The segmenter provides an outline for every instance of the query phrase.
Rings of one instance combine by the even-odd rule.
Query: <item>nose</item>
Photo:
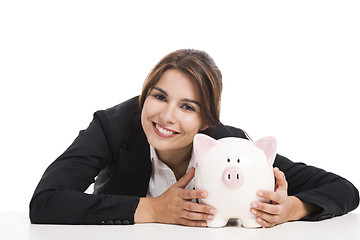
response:
[[[176,106],[170,103],[166,104],[161,113],[161,117],[163,122],[170,123],[175,123],[176,121]]]
[[[228,166],[230,167],[225,168],[223,172],[223,180],[226,185],[230,187],[235,188],[239,187],[243,184],[244,180],[244,175],[241,169],[237,167],[233,166]]]

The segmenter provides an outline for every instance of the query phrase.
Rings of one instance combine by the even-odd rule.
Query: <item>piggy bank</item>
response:
[[[267,201],[256,196],[257,190],[267,190],[274,191],[274,187],[275,181],[272,167],[276,154],[276,148],[277,144],[275,138],[271,137],[266,137],[254,142],[239,138],[229,137],[216,140],[204,134],[197,134],[194,139],[193,143],[195,156],[198,162],[196,167],[194,180],[195,188],[207,191],[208,195],[206,199],[201,199],[200,203],[208,204],[216,208],[215,219],[207,221],[207,227],[221,227],[226,225],[229,219],[236,218],[240,220],[243,227],[250,228],[262,227],[257,222],[255,216],[250,213],[251,206],[251,202],[256,200],[264,202]]]

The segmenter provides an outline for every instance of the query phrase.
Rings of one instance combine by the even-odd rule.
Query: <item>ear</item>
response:
[[[269,164],[270,165],[272,166],[274,162],[276,156],[277,142],[275,138],[270,136],[271,137],[266,137],[259,140],[254,143],[255,145],[263,151]]]
[[[196,134],[193,141],[194,153],[197,160],[200,165],[205,156],[209,150],[218,144],[218,142],[214,139],[204,134]]]

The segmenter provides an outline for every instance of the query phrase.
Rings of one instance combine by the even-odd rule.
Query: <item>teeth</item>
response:
[[[160,126],[156,124],[156,127],[159,131],[160,132],[164,134],[169,135],[170,135],[174,133],[171,131],[169,131],[160,127]]]

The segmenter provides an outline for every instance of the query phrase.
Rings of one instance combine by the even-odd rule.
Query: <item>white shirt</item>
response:
[[[164,163],[159,159],[154,148],[150,144],[150,156],[152,164],[152,173],[150,178],[148,190],[147,197],[156,197],[160,195],[177,182],[174,172]],[[192,152],[191,158],[189,164],[187,168],[186,173],[188,173],[191,168],[196,166],[196,160],[194,156],[194,152]],[[192,179],[186,187],[185,189],[194,189],[194,179]]]

